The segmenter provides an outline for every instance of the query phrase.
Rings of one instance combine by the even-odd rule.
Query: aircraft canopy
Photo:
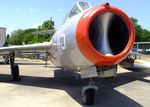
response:
[[[69,15],[70,18],[85,10],[91,8],[91,5],[89,3],[85,2],[77,2],[73,7]]]

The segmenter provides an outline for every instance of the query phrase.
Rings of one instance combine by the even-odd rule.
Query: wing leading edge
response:
[[[50,29],[52,30],[46,30],[34,32],[31,34],[43,35],[47,34],[52,35],[57,31],[54,29]]]
[[[2,47],[0,48],[0,52],[5,52],[8,51],[6,52],[10,51],[14,51],[27,50],[44,50],[48,51],[50,49],[51,43],[37,43],[39,44],[25,45],[14,46],[6,47]]]
[[[120,67],[121,66],[124,68],[131,70],[135,72],[149,72],[150,74],[150,62],[142,60],[141,57],[142,55],[136,52],[130,52],[126,59],[125,59],[120,63]]]

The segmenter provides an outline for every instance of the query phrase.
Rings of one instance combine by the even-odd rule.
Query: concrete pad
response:
[[[150,101],[149,103],[150,99],[150,83],[148,83],[140,81],[137,80],[137,81],[132,82],[118,87],[116,88],[115,89],[115,90],[128,97],[132,99],[135,99],[133,100],[139,103],[139,104],[143,104],[144,107],[149,107],[150,105]]]
[[[87,80],[76,79],[73,73],[63,71],[63,70],[56,69],[51,65],[49,65],[46,69],[45,65],[20,65],[20,70],[21,78],[22,78],[20,82],[14,82],[10,81],[11,75],[10,77],[10,72],[9,65],[0,65],[0,107],[56,107],[82,107],[81,95],[81,88],[87,84]],[[96,101],[94,106],[91,107],[144,107],[149,107],[150,103],[150,84],[149,77],[150,79],[150,74],[146,73],[141,73],[133,72],[119,68],[117,78],[107,79],[98,79],[97,82],[99,89],[96,94]]]

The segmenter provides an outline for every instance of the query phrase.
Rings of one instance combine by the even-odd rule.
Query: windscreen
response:
[[[82,10],[85,10],[91,7],[90,6],[88,3],[84,2],[79,2],[79,4]]]

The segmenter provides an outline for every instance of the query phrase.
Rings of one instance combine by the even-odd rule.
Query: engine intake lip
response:
[[[127,56],[128,52],[129,53],[133,46],[135,37],[134,34],[135,36],[134,28],[132,23],[130,19],[124,12],[119,9],[112,6],[106,7],[104,5],[100,5],[100,6],[92,8],[85,13],[81,18],[77,26],[76,35],[76,41],[79,48],[82,54],[89,60],[96,65],[100,65],[98,66],[105,65],[113,65],[119,63],[123,58]],[[122,18],[126,23],[128,27],[129,31],[129,40],[126,47],[125,47],[123,51],[115,55],[111,56],[106,56],[97,51],[93,46],[93,45],[90,40],[89,30],[92,22],[94,19],[94,18],[103,13],[106,13],[104,12],[108,12],[116,14]]]

